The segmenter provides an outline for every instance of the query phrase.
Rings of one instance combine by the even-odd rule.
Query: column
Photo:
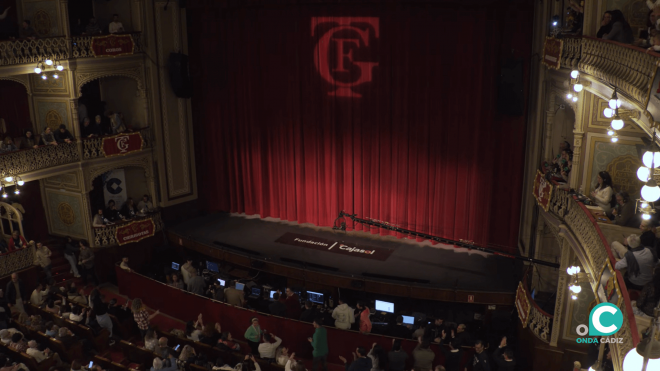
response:
[[[576,190],[580,188],[581,184],[582,166],[580,158],[581,154],[582,144],[584,133],[580,131],[574,130],[573,155],[573,161],[572,168],[569,180],[570,187]]]
[[[570,266],[571,248],[565,238],[559,236],[559,240],[561,248],[561,256],[558,281],[555,306],[553,318],[552,330],[550,338],[550,346],[557,347],[558,340],[562,329],[561,321],[565,307],[564,303],[566,298],[568,297],[567,289],[568,279],[568,275],[566,269]]]
[[[59,0],[59,12],[61,29],[62,33],[67,39],[71,38],[70,26],[68,16],[68,0]]]

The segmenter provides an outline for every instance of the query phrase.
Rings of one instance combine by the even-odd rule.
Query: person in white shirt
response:
[[[350,307],[340,298],[338,301],[339,305],[332,311],[332,316],[335,320],[335,327],[342,329],[350,329],[352,324],[355,322],[354,309]]]
[[[120,264],[120,268],[129,272],[131,272],[132,271],[130,267],[128,265],[129,258],[127,257],[123,257],[121,262]]]
[[[43,286],[40,282],[38,285],[32,293],[30,298],[30,302],[34,305],[37,306],[41,306],[44,302],[44,298],[48,293],[49,289],[48,285],[45,290],[41,290],[43,289]]]
[[[653,277],[653,269],[658,262],[658,258],[655,250],[652,244],[654,240],[653,232],[647,231],[641,237],[635,234],[630,235],[627,239],[628,247],[628,251],[624,254],[622,259],[617,261],[615,265],[616,270],[626,269],[624,277],[624,281],[628,289],[642,290],[644,285],[652,281]]]
[[[262,359],[275,360],[276,354],[277,349],[282,342],[282,340],[275,335],[270,333],[264,333],[263,337],[263,341],[258,347],[259,354]]]
[[[112,34],[116,33],[125,32],[123,25],[119,20],[119,15],[117,14],[113,14],[113,20],[109,25],[109,33]]]
[[[595,204],[603,209],[607,213],[611,212],[612,206],[612,197],[614,193],[612,186],[612,179],[610,175],[607,171],[600,171],[597,177],[598,185],[595,190],[591,192],[591,197]]]
[[[153,203],[149,200],[149,196],[145,194],[142,199],[138,204],[138,211],[142,213],[149,212],[153,211],[154,207],[153,208]]]
[[[31,339],[28,343],[28,348],[26,351],[26,353],[34,358],[37,363],[40,363],[46,359],[52,357],[56,360],[56,364],[58,367],[62,365],[62,362],[58,354],[53,352],[48,348],[43,351],[41,351],[37,348],[38,346],[37,342]]]

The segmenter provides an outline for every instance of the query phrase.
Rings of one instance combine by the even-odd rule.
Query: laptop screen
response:
[[[225,280],[218,278],[217,281],[219,282],[220,286],[224,287],[226,282],[225,281]]]
[[[178,271],[179,269],[179,264],[175,262],[172,262],[172,269],[173,269]]]
[[[386,312],[390,313],[394,313],[394,305],[393,303],[376,300],[375,303],[375,307],[376,311]]]
[[[414,317],[412,316],[402,316],[403,318],[403,324],[407,324],[412,325],[414,324]]]
[[[324,304],[324,295],[321,293],[307,291],[307,300],[308,300],[314,303],[320,304]]]
[[[252,295],[259,296],[261,292],[261,289],[256,287],[254,287],[251,289]]]
[[[243,283],[237,282],[235,288],[238,290],[242,290],[240,291],[244,290],[244,286],[245,286]]]
[[[206,265],[208,270],[211,272],[219,273],[219,269],[217,263],[209,261],[206,261]]]

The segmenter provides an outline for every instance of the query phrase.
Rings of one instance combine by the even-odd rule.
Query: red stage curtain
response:
[[[196,89],[193,104],[202,205],[208,209],[244,213],[324,226],[332,225],[340,210],[396,224],[402,227],[456,240],[463,239],[508,251],[516,250],[524,158],[525,116],[508,117],[497,114],[497,79],[502,58],[523,57],[527,67],[531,45],[532,4],[493,3],[476,7],[460,3],[418,3],[404,4],[369,2],[350,4],[335,2],[277,2],[278,6],[258,1],[220,3],[189,9],[191,68]],[[316,48],[321,39],[349,17],[370,17],[378,19],[378,36],[373,25],[357,24],[356,28],[367,32],[368,46],[354,28],[331,33],[329,55]],[[371,80],[351,88],[351,96],[329,95],[343,82],[357,82],[365,73],[356,62],[376,62]],[[323,78],[315,65],[315,58],[330,65],[330,75],[338,84]],[[331,17],[334,22],[312,26],[313,17]],[[343,66],[338,65],[337,47],[342,46]],[[371,230],[385,235],[389,231]]]

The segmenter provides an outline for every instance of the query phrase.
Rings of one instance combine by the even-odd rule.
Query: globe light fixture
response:
[[[16,183],[20,186],[22,186],[26,183],[22,180],[20,180]]]
[[[42,79],[45,80],[47,80],[47,76],[46,75],[42,75]]]
[[[36,74],[40,74],[42,71],[42,69],[38,67],[37,66],[34,70],[34,71]]]
[[[13,177],[11,176],[7,176],[6,178],[5,176],[5,181],[7,182],[11,182],[13,181]]]
[[[617,114],[617,115],[614,116],[614,120],[611,123],[611,127],[615,130],[620,130],[623,128],[624,124],[624,123]]]
[[[616,88],[614,88],[613,94],[611,98],[608,103],[609,107],[614,110],[619,108],[620,107],[622,103],[620,99],[618,99]]]
[[[59,77],[58,74],[54,73],[56,74],[53,74],[53,78],[56,79],[60,78]]]
[[[572,276],[580,273],[581,268],[578,266],[571,266],[567,268],[567,273]]]
[[[46,59],[45,62],[45,64],[49,66],[53,65],[53,61],[49,59]]]
[[[656,152],[646,151],[642,157],[642,161],[646,167],[651,168],[658,168],[660,165],[660,152]]]
[[[55,68],[59,71],[63,71],[64,67],[61,65],[59,65]]]
[[[641,189],[641,195],[644,200],[648,202],[654,202],[660,199],[660,188],[652,177]]]
[[[578,284],[574,284],[570,286],[569,287],[569,288],[573,293],[578,294],[580,293],[582,289],[581,286],[577,285]]]
[[[566,99],[572,99],[573,97],[574,96],[570,93],[568,93],[566,97],[568,98]]]
[[[609,128],[607,133],[609,137],[610,136],[612,136],[616,133],[615,132],[613,129]]]
[[[573,102],[577,102],[578,101],[578,97],[576,96],[575,95],[572,99]]]
[[[651,215],[647,213],[643,213],[645,214],[642,214],[642,219],[645,220],[649,220],[651,219]]]
[[[574,91],[577,92],[581,92],[583,89],[583,85],[578,83],[573,86]]]
[[[615,143],[618,142],[618,136],[614,135],[612,135],[611,140],[611,142]]]
[[[650,170],[648,167],[642,166],[638,169],[637,174],[637,176],[639,180],[643,182],[647,182],[650,176]]]
[[[20,192],[18,188],[16,188],[14,192],[14,194],[18,195],[19,193],[20,195]]]
[[[571,78],[575,79],[578,78],[579,74],[579,71],[577,70],[572,70],[570,74]]]
[[[578,297],[575,295],[571,295],[571,299],[573,300],[577,300]]]
[[[656,340],[655,337],[657,330],[660,313],[660,307],[656,307],[654,310],[654,317],[651,324],[651,334],[639,342],[636,347],[629,351],[624,358],[622,367],[624,371],[634,371],[638,370],[643,371],[650,371],[660,369],[660,341]]]
[[[604,109],[603,114],[606,118],[612,118],[614,114],[614,110],[608,107]]]

